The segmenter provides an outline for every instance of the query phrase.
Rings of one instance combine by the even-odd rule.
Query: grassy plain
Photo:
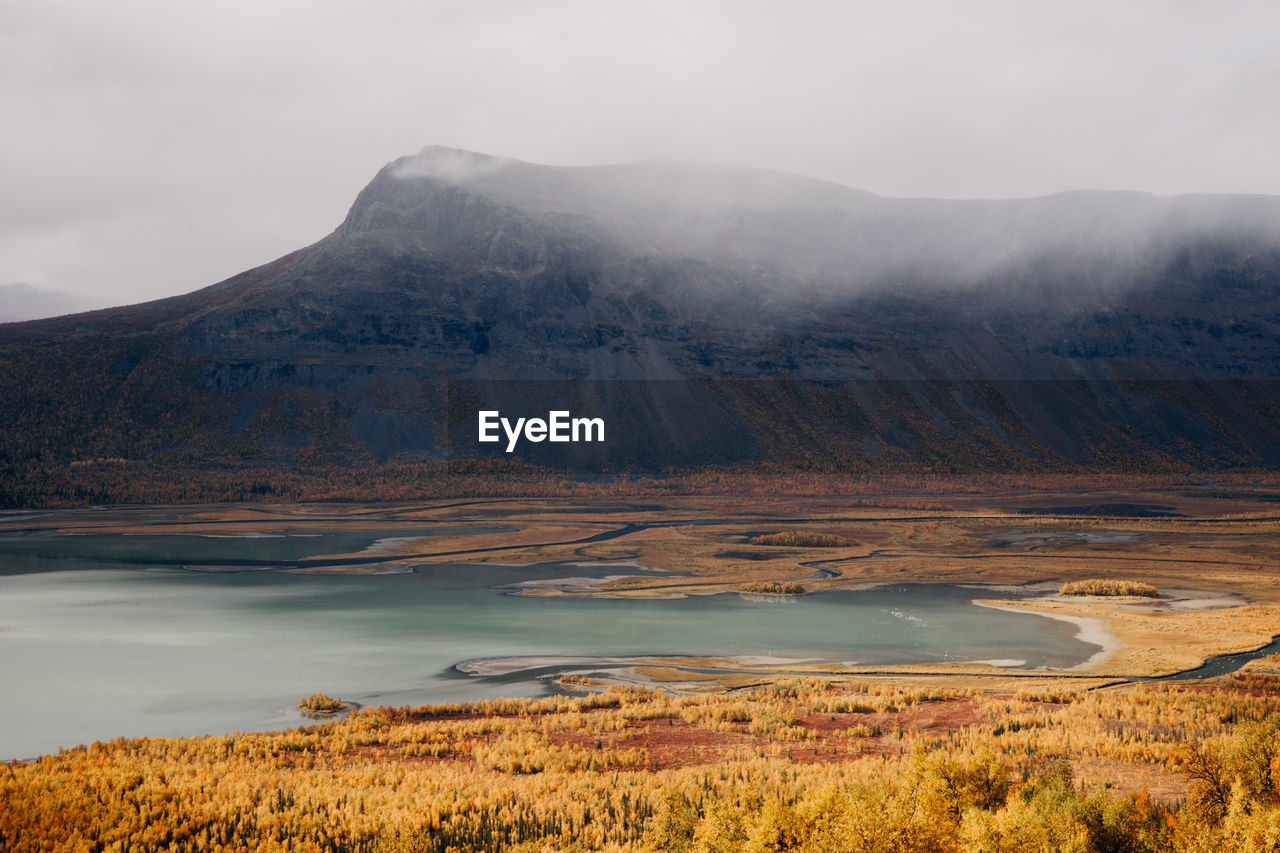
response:
[[[178,739],[123,739],[65,751],[0,771],[0,846],[7,850],[612,851],[960,851],[1047,851],[1268,850],[1280,817],[1274,763],[1280,748],[1280,664],[1274,658],[1233,676],[1189,684],[1117,684],[1029,679],[1015,691],[1006,684],[964,687],[854,679],[807,679],[711,695],[679,696],[631,687],[577,696],[362,711],[342,720],[286,732]]]

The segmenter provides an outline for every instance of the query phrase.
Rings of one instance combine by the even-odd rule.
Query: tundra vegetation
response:
[[[906,688],[879,679],[786,681],[733,695],[675,696],[635,687],[533,700],[498,700],[459,705],[366,709],[347,718],[291,731],[177,739],[120,739],[64,751],[0,771],[0,847],[6,850],[343,851],[599,850],[620,851],[1031,851],[1271,851],[1280,821],[1280,681],[1274,658],[1243,673],[1209,682],[1125,684],[1088,692],[1063,686],[996,693],[941,687]]]
[[[764,534],[751,537],[748,541],[750,545],[765,546],[816,547],[848,547],[858,543],[844,537],[836,535],[803,531],[787,531],[778,533]]]
[[[737,588],[741,592],[786,595],[803,595],[807,590],[802,584],[793,582],[763,581],[743,583]]]
[[[893,678],[837,671],[799,681],[763,666],[743,666],[726,692],[677,695],[634,687],[606,687],[595,674],[562,679],[592,693],[410,708],[373,708],[294,731],[179,739],[118,739],[0,768],[0,850],[620,851],[814,850],[941,851],[1257,851],[1273,849],[1280,822],[1280,657],[1257,659],[1235,674],[1201,681],[1141,682],[1132,678],[1194,667],[1207,656],[1258,648],[1280,633],[1280,556],[1275,490],[1213,488],[1141,492],[962,494],[826,499],[776,497],[764,511],[752,497],[663,499],[659,509],[625,499],[547,502],[490,498],[464,503],[298,508],[241,506],[192,509],[181,517],[187,531],[215,532],[232,519],[241,531],[321,524],[456,523],[478,516],[521,528],[493,536],[486,557],[502,560],[631,559],[674,572],[651,577],[629,594],[732,590],[747,582],[797,583],[819,564],[839,575],[805,582],[810,591],[879,582],[1021,583],[1033,579],[1096,580],[1100,574],[1237,598],[1242,605],[1199,610],[1149,608],[1082,597],[1038,602],[1044,612],[1099,618],[1125,647],[1087,673],[1022,673],[982,666],[907,669]],[[746,558],[745,542],[760,529],[824,533],[859,543],[801,554],[763,546]],[[117,532],[166,533],[165,519],[125,512],[105,522]],[[414,554],[413,562],[454,561],[448,552],[483,546],[478,537],[438,537],[429,544],[440,556]],[[628,525],[622,536],[585,542],[595,533]],[[667,662],[673,686],[695,677]],[[84,521],[72,516],[47,522],[69,531]]]
[[[320,715],[326,715],[335,714],[346,709],[346,703],[320,692],[316,692],[307,697],[300,699],[298,706],[299,710],[307,714]]]
[[[1059,588],[1059,595],[1119,597],[1141,597],[1156,598],[1159,594],[1158,589],[1150,584],[1136,581],[1101,578],[1092,578],[1064,583]]]

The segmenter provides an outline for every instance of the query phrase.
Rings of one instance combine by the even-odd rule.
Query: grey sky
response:
[[[96,306],[136,301],[194,290],[316,240],[337,225],[357,192],[385,162],[434,143],[545,163],[586,164],[670,157],[794,171],[892,196],[1021,197],[1083,188],[1280,194],[1280,3],[1260,2],[949,2],[597,2],[329,0],[196,3],[171,0],[6,0],[0,7],[0,280],[80,295]],[[27,290],[7,288],[0,299],[15,299]]]

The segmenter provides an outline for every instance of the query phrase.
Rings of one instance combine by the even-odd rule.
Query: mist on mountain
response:
[[[277,260],[191,294],[139,305],[6,326],[0,333],[0,390],[6,410],[26,413],[8,433],[0,455],[12,460],[144,457],[161,466],[180,456],[189,467],[339,465],[506,454],[474,440],[477,410],[531,418],[557,409],[607,420],[609,441],[585,447],[522,444],[534,464],[594,473],[756,463],[845,470],[1098,470],[1137,466],[1159,471],[1280,464],[1280,419],[1274,385],[1280,377],[1280,197],[1232,195],[1171,196],[1087,191],[1004,201],[894,199],[795,175],[663,161],[593,167],[552,167],[444,148],[429,148],[379,170],[332,233]]]

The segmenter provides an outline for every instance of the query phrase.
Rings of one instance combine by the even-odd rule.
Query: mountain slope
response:
[[[476,440],[476,411],[487,406],[524,417],[560,407],[607,420],[607,441],[597,445],[524,445],[513,455],[582,475],[753,463],[847,471],[1180,471],[1280,464],[1280,430],[1274,383],[1280,376],[1280,199],[1260,196],[1157,197],[1134,193],[1076,193],[1014,201],[893,200],[793,175],[669,163],[577,168],[548,167],[432,147],[381,169],[332,235],[274,262],[186,296],[88,314],[0,326],[0,407],[9,422],[0,439],[0,481],[7,501],[114,497],[103,464],[156,479],[167,469],[273,486],[268,472],[364,468],[397,459],[457,472],[464,457],[508,455]]]

